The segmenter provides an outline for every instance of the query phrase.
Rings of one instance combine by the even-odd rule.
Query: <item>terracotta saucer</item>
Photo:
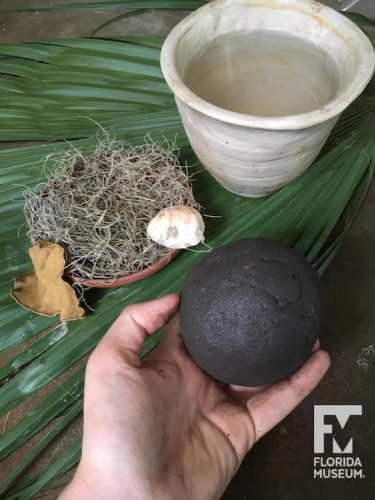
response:
[[[156,273],[170,263],[178,254],[178,250],[173,250],[166,254],[149,266],[146,267],[140,271],[122,277],[114,278],[88,279],[80,277],[71,273],[67,273],[64,277],[71,282],[79,284],[83,286],[98,288],[112,288],[130,284],[146,278]]]
[[[67,281],[79,284],[83,286],[98,288],[113,288],[137,282],[154,274],[169,264],[178,254],[179,250],[175,249],[172,250],[150,265],[137,272],[122,277],[114,278],[89,279],[78,276],[73,273],[68,272],[64,274],[64,277]],[[189,182],[181,182],[181,184],[185,186],[194,200],[191,185]],[[42,189],[41,196],[48,196],[48,185]],[[184,181],[186,179],[180,179]]]

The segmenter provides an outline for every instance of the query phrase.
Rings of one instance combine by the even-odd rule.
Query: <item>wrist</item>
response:
[[[59,497],[59,500],[88,500],[86,499],[95,500],[104,500],[102,495],[97,491],[96,491],[95,487],[91,486],[80,472],[80,468],[78,467],[77,471],[76,471],[72,480],[62,492]]]
[[[173,500],[165,495],[159,497],[153,494],[151,486],[146,485],[146,481],[138,482],[134,484],[127,484],[123,477],[121,482],[121,474],[109,481],[102,477],[99,483],[95,479],[100,476],[97,470],[95,474],[87,470],[87,467],[83,466],[81,461],[72,480],[62,492],[59,497],[59,500],[122,500],[144,500],[148,499],[159,500]]]

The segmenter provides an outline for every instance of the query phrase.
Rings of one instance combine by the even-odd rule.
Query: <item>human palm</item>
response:
[[[194,363],[185,349],[179,334],[177,310],[179,298],[173,294],[157,300],[128,307],[112,326],[90,358],[86,374],[84,416],[84,433],[82,458],[74,479],[61,498],[145,499],[212,499],[220,497],[248,451],[258,439],[287,415],[317,384],[329,367],[329,357],[324,351],[316,350],[301,370],[286,381],[267,388],[243,388],[232,386],[224,387],[205,373]],[[163,341],[148,357],[141,361],[139,355],[146,337],[159,329],[174,315],[169,323]]]

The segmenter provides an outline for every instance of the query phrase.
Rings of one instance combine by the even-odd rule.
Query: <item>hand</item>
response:
[[[177,310],[180,298],[174,294],[149,302],[130,306],[125,309],[104,337],[89,359],[86,374],[84,401],[84,429],[82,458],[73,481],[62,494],[61,499],[77,499],[146,500],[189,499],[206,500],[220,497],[247,453],[256,442],[295,408],[317,385],[329,367],[329,357],[323,350],[315,350],[302,368],[288,379],[273,386],[262,388],[223,387],[194,364],[185,349],[179,334]],[[161,344],[145,359],[141,361],[139,355],[147,337],[162,327],[173,314]]]

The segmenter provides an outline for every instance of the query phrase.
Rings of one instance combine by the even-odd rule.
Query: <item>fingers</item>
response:
[[[318,351],[320,348],[320,341],[321,340],[317,339],[313,347],[312,352]]]
[[[260,393],[265,392],[268,386],[264,386],[250,387],[238,386],[232,384],[228,386],[227,390],[234,398],[243,403],[248,401],[252,397]],[[315,343],[313,347],[312,352],[314,352],[320,349],[320,343],[319,338]]]
[[[291,412],[318,384],[329,368],[330,362],[329,355],[324,351],[317,349],[309,358],[303,367],[286,380],[270,387],[262,393],[255,396],[247,402],[247,407],[254,424],[256,441],[275,426]]]
[[[249,399],[258,394],[265,391],[268,386],[247,387],[234,385],[229,385],[227,388],[227,392],[229,392],[236,400],[242,402],[240,403],[245,403],[249,401]]]
[[[108,347],[120,349],[126,351],[126,360],[131,364],[140,365],[139,356],[148,335],[153,334],[165,325],[173,314],[177,311],[179,303],[179,296],[176,294],[171,294],[161,298],[147,302],[136,304],[126,307],[108,331],[101,343],[101,347]]]

